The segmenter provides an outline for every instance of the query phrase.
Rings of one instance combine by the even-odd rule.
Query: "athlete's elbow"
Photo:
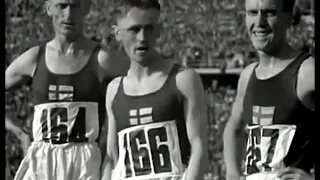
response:
[[[5,92],[13,91],[13,90],[17,89],[17,86],[16,86],[12,83],[11,82],[6,80],[5,85]]]
[[[205,142],[197,141],[197,143],[194,143],[192,146],[192,150],[193,156],[197,157],[198,158],[195,158],[199,160],[202,167],[208,167],[209,161],[209,156],[207,143],[206,145]]]
[[[224,140],[229,138],[230,137],[238,137],[242,135],[245,131],[243,127],[242,127],[238,124],[235,123],[231,121],[229,121],[226,125],[224,130],[223,133],[223,138]]]
[[[236,130],[230,122],[228,122],[225,127],[223,131],[223,141],[227,141],[225,140],[229,139],[230,136],[235,136],[236,132]]]

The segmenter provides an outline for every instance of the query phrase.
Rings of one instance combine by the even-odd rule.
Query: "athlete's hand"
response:
[[[292,167],[287,167],[278,173],[278,178],[281,180],[314,180],[314,179],[311,175],[300,169]]]

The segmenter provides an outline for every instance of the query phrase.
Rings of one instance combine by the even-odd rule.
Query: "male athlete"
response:
[[[38,180],[42,179],[49,180],[96,180],[100,178],[101,155],[96,142],[98,140],[99,132],[105,111],[104,107],[105,93],[104,85],[109,79],[126,73],[130,62],[116,52],[110,52],[99,47],[99,45],[84,37],[83,32],[83,19],[89,10],[90,0],[47,0],[46,5],[47,14],[52,18],[55,35],[54,39],[39,46],[35,46],[25,52],[15,60],[11,64],[6,70],[6,90],[11,90],[31,80],[33,91],[35,108],[33,124],[33,135],[34,141],[30,147],[15,176],[15,180],[30,179]]]
[[[155,49],[156,40],[160,35],[160,6],[158,0],[120,0],[120,4],[115,29],[116,38],[122,43],[127,54],[130,58],[131,65],[126,76],[114,79],[107,88],[106,106],[108,118],[107,154],[102,179],[107,180],[171,180],[176,179],[201,180],[208,164],[206,114],[203,85],[200,78],[193,70],[184,68],[170,60],[164,60]]]
[[[242,175],[248,180],[309,180],[314,178],[310,175],[310,171],[314,165],[315,150],[313,133],[315,124],[314,114],[315,108],[314,103],[315,83],[314,78],[315,74],[314,58],[308,54],[297,50],[290,46],[286,38],[286,31],[290,24],[294,0],[246,0],[245,6],[246,10],[246,25],[253,45],[258,52],[260,62],[249,65],[241,74],[238,84],[238,94],[232,110],[232,114],[224,132],[224,155],[227,171],[227,180],[239,180]],[[243,174],[240,167],[242,156],[241,146],[245,143],[245,125],[247,125],[248,135],[246,150],[245,155],[244,173]]]

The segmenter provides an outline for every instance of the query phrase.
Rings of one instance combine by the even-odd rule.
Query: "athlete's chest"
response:
[[[33,87],[35,104],[47,103],[47,102],[80,101],[84,101],[95,102],[99,101],[101,93],[101,85],[96,69],[97,68],[93,62],[94,59],[90,59],[81,69],[74,73],[70,74],[60,74],[54,73],[50,68],[54,66],[48,67],[47,62],[51,61],[50,60],[41,59],[39,63],[37,71],[33,79]],[[77,66],[76,64],[74,67],[70,66],[64,69],[72,69]]]
[[[89,62],[91,55],[91,49],[87,49],[79,50],[73,53],[69,54],[62,54],[61,52],[54,50],[49,47],[47,47],[45,54],[45,59],[47,68],[53,73],[58,74],[73,74],[78,72],[85,67],[88,62]]]
[[[287,68],[286,67],[294,60],[289,60],[291,61],[287,61],[279,63],[276,65],[272,67],[264,68],[259,65],[255,70],[256,77],[261,80],[266,80],[270,78],[274,77],[278,75],[283,71]]]
[[[141,96],[137,97],[124,95],[120,91],[114,100],[113,107],[115,118],[117,122],[117,126],[118,130],[121,130],[133,126],[165,121],[174,120],[181,118],[183,111],[183,107],[181,99],[178,93],[174,89],[169,86],[165,86],[158,91],[154,93]]]
[[[126,76],[123,80],[123,87],[125,94],[133,96],[139,96],[148,94],[153,93],[158,91],[164,86],[166,81],[168,77],[168,75],[156,74],[143,79],[139,81],[135,79],[127,77]]]

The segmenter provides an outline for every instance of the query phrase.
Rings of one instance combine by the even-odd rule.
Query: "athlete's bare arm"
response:
[[[299,68],[297,87],[297,94],[302,103],[309,109],[313,111],[315,111],[315,63],[315,59],[312,57],[310,57],[302,63],[300,69]]]
[[[309,109],[313,111],[315,111],[315,95],[314,97],[315,91],[315,61],[313,57],[310,57],[302,63],[298,73],[297,92],[297,94],[301,102]],[[288,167],[278,172],[278,178],[281,180],[289,179],[314,180],[314,178],[311,174],[311,172],[306,172],[301,169],[300,169],[293,167]]]
[[[5,117],[5,126],[6,130],[10,131],[15,134],[18,139],[20,140],[22,147],[22,149],[25,156],[27,153],[27,151],[31,143],[31,141],[30,136],[26,133],[19,127],[13,123],[11,119],[7,117]]]
[[[187,180],[196,180],[203,179],[203,176],[208,166],[208,156],[207,123],[205,97],[204,89],[201,80],[200,76],[191,69],[187,69],[177,74],[176,79],[177,83],[177,87],[184,97],[184,112],[186,120],[187,135],[191,145],[191,154],[189,164],[187,171]]]
[[[31,48],[25,52],[13,61],[8,67],[5,72],[5,89],[6,91],[13,90],[16,88],[18,88],[31,79],[36,68],[37,64],[37,57],[39,50],[39,46],[36,46]]]
[[[109,77],[115,77],[122,76],[126,75],[130,65],[130,61],[127,55],[115,49],[108,46],[103,46],[99,52],[98,57],[99,62],[101,66],[102,67],[106,70],[105,71]]]
[[[102,180],[111,180],[111,173],[113,169],[114,169],[117,162],[118,156],[118,148],[117,131],[116,124],[114,116],[112,109],[112,104],[120,83],[120,77],[111,81],[107,88],[106,97],[106,104],[107,118],[106,122],[108,123],[107,126],[107,143],[106,154],[102,169]]]
[[[241,173],[241,163],[242,157],[245,151],[244,152],[245,145],[244,147],[245,139],[245,129],[246,121],[245,123],[242,117],[243,115],[243,101],[249,78],[256,64],[254,63],[245,68],[240,75],[237,88],[237,96],[233,105],[230,118],[226,125],[223,136],[224,154],[224,159],[226,166],[227,180],[239,180]]]

